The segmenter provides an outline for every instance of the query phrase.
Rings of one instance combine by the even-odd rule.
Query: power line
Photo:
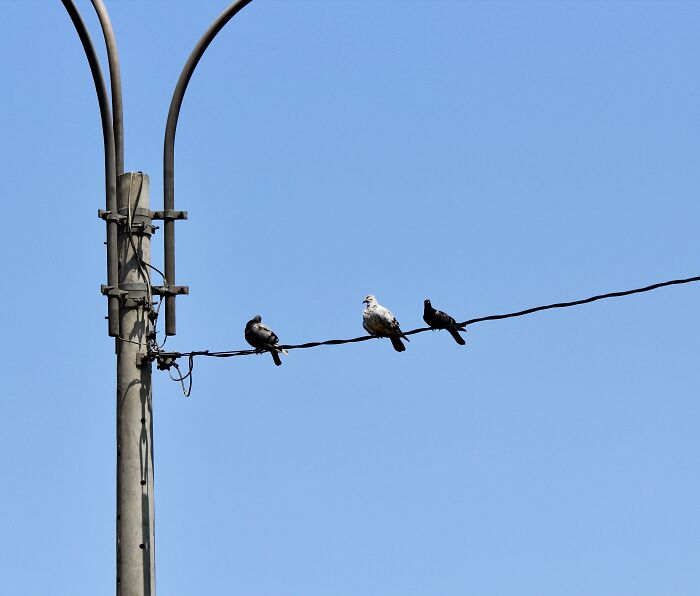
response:
[[[160,351],[152,353],[151,358],[158,360],[158,368],[162,370],[169,370],[172,365],[178,370],[179,379],[171,376],[172,380],[181,382],[186,396],[191,393],[192,379],[192,372],[195,356],[202,356],[220,358],[225,358],[260,354],[269,350],[244,349],[244,350],[213,351],[207,350],[184,352],[166,352]],[[523,316],[550,309],[565,308],[586,304],[605,299],[621,297],[650,291],[668,286],[684,284],[700,281],[700,276],[673,280],[658,283],[635,289],[602,294],[579,300],[555,303],[531,308],[510,313],[491,315],[470,319],[454,325],[452,327],[463,327],[479,323]],[[297,344],[284,344],[277,347],[286,350],[305,349],[323,346],[339,345],[362,342],[382,338],[374,336],[367,335],[348,339],[335,339]],[[180,372],[176,362],[181,357],[188,357],[188,372],[183,376]],[[430,327],[424,327],[402,332],[402,335],[413,335],[434,330]],[[187,390],[183,382],[189,379]]]
[[[549,309],[564,308],[591,303],[599,300],[624,296],[651,291],[662,287],[690,283],[700,281],[700,276],[675,280],[657,283],[641,288],[599,295],[584,299],[570,302],[556,303],[532,308],[512,313],[497,315],[492,315],[468,320],[460,325],[469,325],[486,321],[497,320],[521,316]]]

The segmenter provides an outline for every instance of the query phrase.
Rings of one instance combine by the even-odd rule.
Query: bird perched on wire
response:
[[[267,326],[262,323],[260,315],[255,315],[246,325],[244,335],[246,340],[250,345],[259,350],[269,350],[276,366],[280,366],[282,363],[278,353],[288,354],[287,351],[277,346],[279,340],[276,334]]]
[[[401,331],[399,323],[392,313],[386,308],[378,303],[376,299],[373,295],[368,295],[363,302],[366,306],[363,312],[363,328],[371,335],[379,337],[389,337],[393,347],[398,352],[405,351],[405,347],[401,340],[402,336],[406,341],[410,341]]]
[[[466,343],[459,333],[459,331],[467,332],[463,326],[458,326],[454,318],[442,311],[433,308],[430,299],[424,299],[424,310],[423,319],[432,329],[446,329],[458,344],[463,345]]]

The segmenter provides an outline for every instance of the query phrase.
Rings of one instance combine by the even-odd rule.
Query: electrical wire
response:
[[[159,300],[156,308],[154,308],[153,289],[150,273],[147,268],[151,269],[157,273],[162,277],[164,286],[167,286],[167,281],[164,273],[159,269],[151,264],[146,262],[139,254],[133,233],[133,216],[138,208],[143,188],[143,176],[142,172],[136,172],[142,176],[134,205],[134,214],[132,214],[131,205],[131,192],[134,174],[133,171],[130,175],[129,190],[127,200],[127,220],[126,224],[129,241],[135,258],[137,262],[140,274],[147,286],[147,300],[146,309],[148,313],[153,313],[153,319],[149,319],[151,324],[147,332],[147,338],[152,334],[152,345],[149,345],[149,352],[158,353],[164,346],[167,340],[167,334],[162,343],[158,345],[157,336],[157,324],[163,299]]]
[[[184,352],[166,352],[160,351],[151,354],[152,359],[158,359],[159,368],[167,369],[172,380],[181,382],[184,395],[190,397],[192,386],[192,373],[194,365],[194,357],[201,356],[220,358],[225,358],[261,354],[271,350],[261,349],[245,349],[241,350],[214,351],[206,350]],[[602,294],[579,300],[549,304],[509,313],[484,316],[467,320],[450,326],[454,328],[460,328],[479,323],[523,316],[537,312],[552,309],[565,308],[582,305],[605,299],[621,297],[650,291],[664,287],[696,282],[700,281],[700,276],[679,279],[656,283],[640,288]],[[297,344],[284,344],[276,347],[286,350],[305,349],[322,346],[339,345],[362,342],[381,338],[374,336],[367,335],[348,339],[335,339]],[[183,376],[180,371],[176,361],[183,357],[188,357],[188,372]],[[400,335],[413,335],[434,330],[430,327],[423,327],[404,332]],[[179,378],[174,378],[170,373],[170,366],[175,367],[178,372]],[[185,380],[189,380],[188,388],[185,389]]]
[[[167,334],[162,344],[158,344],[157,337],[157,324],[161,306],[163,299],[159,300],[156,309],[153,298],[154,294],[149,267],[163,278],[163,285],[167,287],[167,281],[163,272],[143,259],[139,253],[138,247],[133,232],[133,220],[142,195],[143,185],[143,172],[136,172],[142,176],[132,212],[131,200],[134,172],[131,172],[127,200],[127,211],[126,222],[121,221],[125,228],[129,243],[138,266],[138,272],[145,282],[147,291],[146,301],[144,305],[148,321],[146,325],[146,342],[136,341],[116,335],[115,340],[136,345],[140,348],[145,346],[148,354],[153,355],[159,353],[167,340]]]
[[[125,338],[118,336],[115,339],[122,342],[136,345],[140,347],[144,347],[144,343],[135,341]]]
[[[127,203],[127,230],[129,241],[139,268],[139,272],[147,285],[148,292],[148,309],[150,310],[153,304],[152,295],[153,297],[150,275],[148,271],[144,266],[146,263],[141,257],[137,249],[133,234],[133,217],[131,209],[131,192],[133,184],[133,179],[134,173],[131,171]],[[143,176],[142,172],[136,172],[141,175],[140,183],[134,206],[134,213],[138,208],[138,204],[140,200],[143,186]]]
[[[193,370],[194,365],[193,360],[194,356],[190,355],[188,358],[188,372],[183,376],[176,361],[171,364],[176,370],[178,374],[178,378],[174,378],[171,373],[168,367],[168,374],[171,380],[181,383],[183,393],[185,397],[190,397],[192,388]],[[184,381],[190,379],[186,389]]]
[[[486,321],[498,320],[526,315],[545,310],[559,308],[564,308],[591,303],[599,300],[624,296],[651,291],[663,287],[690,283],[700,281],[700,276],[655,283],[644,287],[631,290],[622,291],[603,294],[580,300],[569,302],[556,303],[548,305],[536,307],[512,313],[497,315],[493,315],[467,320],[459,325],[464,326]]]

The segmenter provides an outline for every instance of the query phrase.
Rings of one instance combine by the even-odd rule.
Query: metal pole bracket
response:
[[[147,222],[143,220],[142,221],[134,222],[132,220],[131,231],[132,234],[143,235],[151,235],[155,233],[155,231],[159,229],[159,227]],[[124,231],[127,222],[122,222],[122,228]]]
[[[106,221],[116,221],[117,223],[121,223],[127,219],[126,215],[121,215],[121,214],[106,210],[98,209],[98,217]]]
[[[106,296],[112,297],[116,297],[120,299],[124,298],[128,293],[126,290],[120,289],[116,287],[102,284],[101,287],[101,293]]]
[[[131,233],[152,234],[159,227],[152,225],[152,212],[148,209],[138,207],[130,212],[127,208],[122,207],[118,211],[116,215],[99,210],[100,217],[107,218],[117,221],[120,226],[122,232],[127,228],[130,217],[131,225]]]
[[[152,219],[157,220],[184,220],[188,219],[188,211],[168,210],[163,210],[161,211],[153,211],[151,214]]]
[[[152,286],[152,293],[161,296],[189,295],[189,286],[167,285],[162,286]]]

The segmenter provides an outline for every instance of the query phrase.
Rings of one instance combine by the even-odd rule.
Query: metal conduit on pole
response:
[[[124,173],[124,135],[121,79],[119,59],[116,40],[109,15],[102,0],[91,0],[101,26],[107,52],[109,67],[113,125],[115,149],[115,155],[116,177]]]
[[[197,43],[186,63],[177,82],[172,98],[168,114],[165,133],[163,158],[164,210],[164,253],[166,285],[175,285],[175,252],[174,247],[175,239],[174,220],[185,217],[177,217],[178,213],[174,211],[174,146],[177,123],[184,95],[192,75],[199,61],[211,42],[233,16],[253,0],[238,0],[230,5],[214,22]],[[165,328],[166,335],[176,335],[176,327],[175,294],[166,295],[165,308],[166,321]]]
[[[253,0],[238,0],[223,12],[199,41],[189,58],[176,85],[167,119],[164,152],[164,211],[150,212],[148,176],[140,172],[124,174],[124,136],[121,79],[116,40],[109,16],[102,0],[91,0],[101,25],[109,61],[112,110],[96,52],[82,18],[72,0],[62,0],[80,38],[91,70],[99,103],[105,154],[106,210],[98,212],[107,225],[107,245],[108,283],[102,290],[108,297],[109,335],[117,338],[117,439],[116,592],[118,596],[155,596],[155,569],[153,443],[151,364],[149,341],[155,336],[153,302],[154,292],[166,300],[166,335],[176,334],[174,295],[187,293],[188,287],[175,285],[174,220],[186,218],[186,212],[174,211],[174,142],[178,116],[187,86],[199,60],[215,36],[231,18]],[[163,287],[152,286],[150,278],[150,237],[155,230],[152,219],[163,219],[165,223],[165,278]]]
[[[150,264],[150,237],[155,229],[151,222],[155,214],[149,210],[149,185],[147,176],[141,172],[117,175],[117,170],[123,170],[123,124],[119,65],[116,43],[108,13],[100,0],[92,0],[101,23],[109,58],[114,120],[111,118],[108,95],[95,50],[79,12],[71,0],[62,0],[81,39],[95,82],[102,120],[105,156],[105,175],[107,191],[106,210],[98,213],[107,222],[108,256],[108,285],[102,289],[109,296],[110,314],[110,335],[116,336],[117,370],[116,415],[117,462],[116,471],[116,596],[155,596],[154,479],[153,467],[151,362],[148,356],[148,343],[153,334],[152,303],[153,290],[147,268]],[[119,131],[115,138],[114,127]]]
[[[104,79],[100,67],[96,52],[86,27],[77,9],[72,0],[61,0],[72,21],[80,39],[90,67],[95,87],[99,105],[103,135],[105,162],[106,211],[100,215],[106,220],[107,238],[107,286],[103,288],[103,292],[108,296],[108,322],[109,335],[113,337],[119,337],[119,302],[118,279],[117,231],[116,170],[114,133],[109,104],[109,99]]]

